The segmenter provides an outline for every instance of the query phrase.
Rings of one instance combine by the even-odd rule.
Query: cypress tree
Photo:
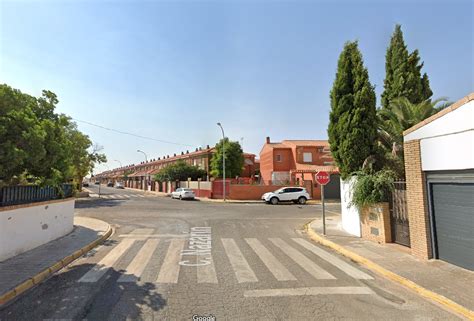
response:
[[[400,25],[396,25],[395,30],[392,36],[389,47],[387,48],[385,68],[386,68],[386,76],[384,82],[384,91],[382,94],[382,108],[390,108],[390,102],[399,97],[406,97],[411,103],[416,104],[428,99],[433,95],[429,85],[429,79],[425,72],[421,77],[421,70],[424,63],[420,63],[420,59],[418,50],[409,53],[405,44],[402,31]]]
[[[367,69],[364,67],[362,55],[359,50],[357,42],[348,42],[341,53],[338,62],[338,67],[335,80],[330,94],[331,104],[330,120],[328,130],[328,135],[332,153],[343,179],[347,178],[354,172],[360,169],[365,159],[374,154],[376,137],[376,98],[374,88],[370,83]]]

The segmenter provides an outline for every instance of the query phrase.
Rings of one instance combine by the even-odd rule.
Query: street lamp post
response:
[[[142,153],[145,157],[145,163],[147,163],[147,154],[144,152],[140,150],[138,150],[136,151]],[[146,188],[148,191],[148,174],[146,174],[145,178]]]
[[[118,162],[120,167],[122,167],[122,163],[118,160],[113,160],[116,162]]]
[[[217,123],[217,124],[220,128],[222,132],[223,140],[222,148],[223,152],[223,200],[225,203],[226,199],[226,185],[225,178],[226,180],[225,169],[225,135],[224,130],[220,122]]]

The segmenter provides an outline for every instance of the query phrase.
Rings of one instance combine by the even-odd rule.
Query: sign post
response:
[[[329,183],[330,179],[330,177],[328,173],[324,171],[320,171],[315,175],[315,179],[317,183],[321,185],[321,192],[322,210],[323,230],[323,235],[326,235],[326,228],[325,209],[324,190],[324,186]]]

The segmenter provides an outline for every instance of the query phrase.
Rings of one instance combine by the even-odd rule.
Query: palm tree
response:
[[[449,106],[446,98],[437,99],[433,101],[429,99],[417,104],[413,104],[406,97],[401,97],[392,101],[390,109],[379,109],[377,114],[378,116],[378,141],[383,155],[385,159],[396,173],[400,176],[400,178],[404,177],[403,154],[403,131],[404,131]]]

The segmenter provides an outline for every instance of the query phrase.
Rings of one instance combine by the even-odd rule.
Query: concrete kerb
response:
[[[107,239],[113,234],[113,228],[109,225],[107,230],[105,233],[95,240],[86,245],[72,254],[67,256],[51,265],[51,266],[38,273],[32,277],[21,283],[11,290],[5,293],[0,296],[0,307],[4,306],[4,305],[17,297],[22,293],[28,290],[37,285],[45,280],[54,273],[65,267]]]
[[[466,318],[474,321],[474,312],[467,308],[449,299],[444,296],[429,290],[408,279],[388,270],[366,258],[363,257],[331,241],[315,232],[310,226],[312,222],[310,222],[305,225],[305,229],[309,237],[313,240],[325,246],[330,248],[354,261],[363,265],[369,269],[385,277],[390,280],[402,285],[423,297],[431,300],[441,305],[448,310]]]

